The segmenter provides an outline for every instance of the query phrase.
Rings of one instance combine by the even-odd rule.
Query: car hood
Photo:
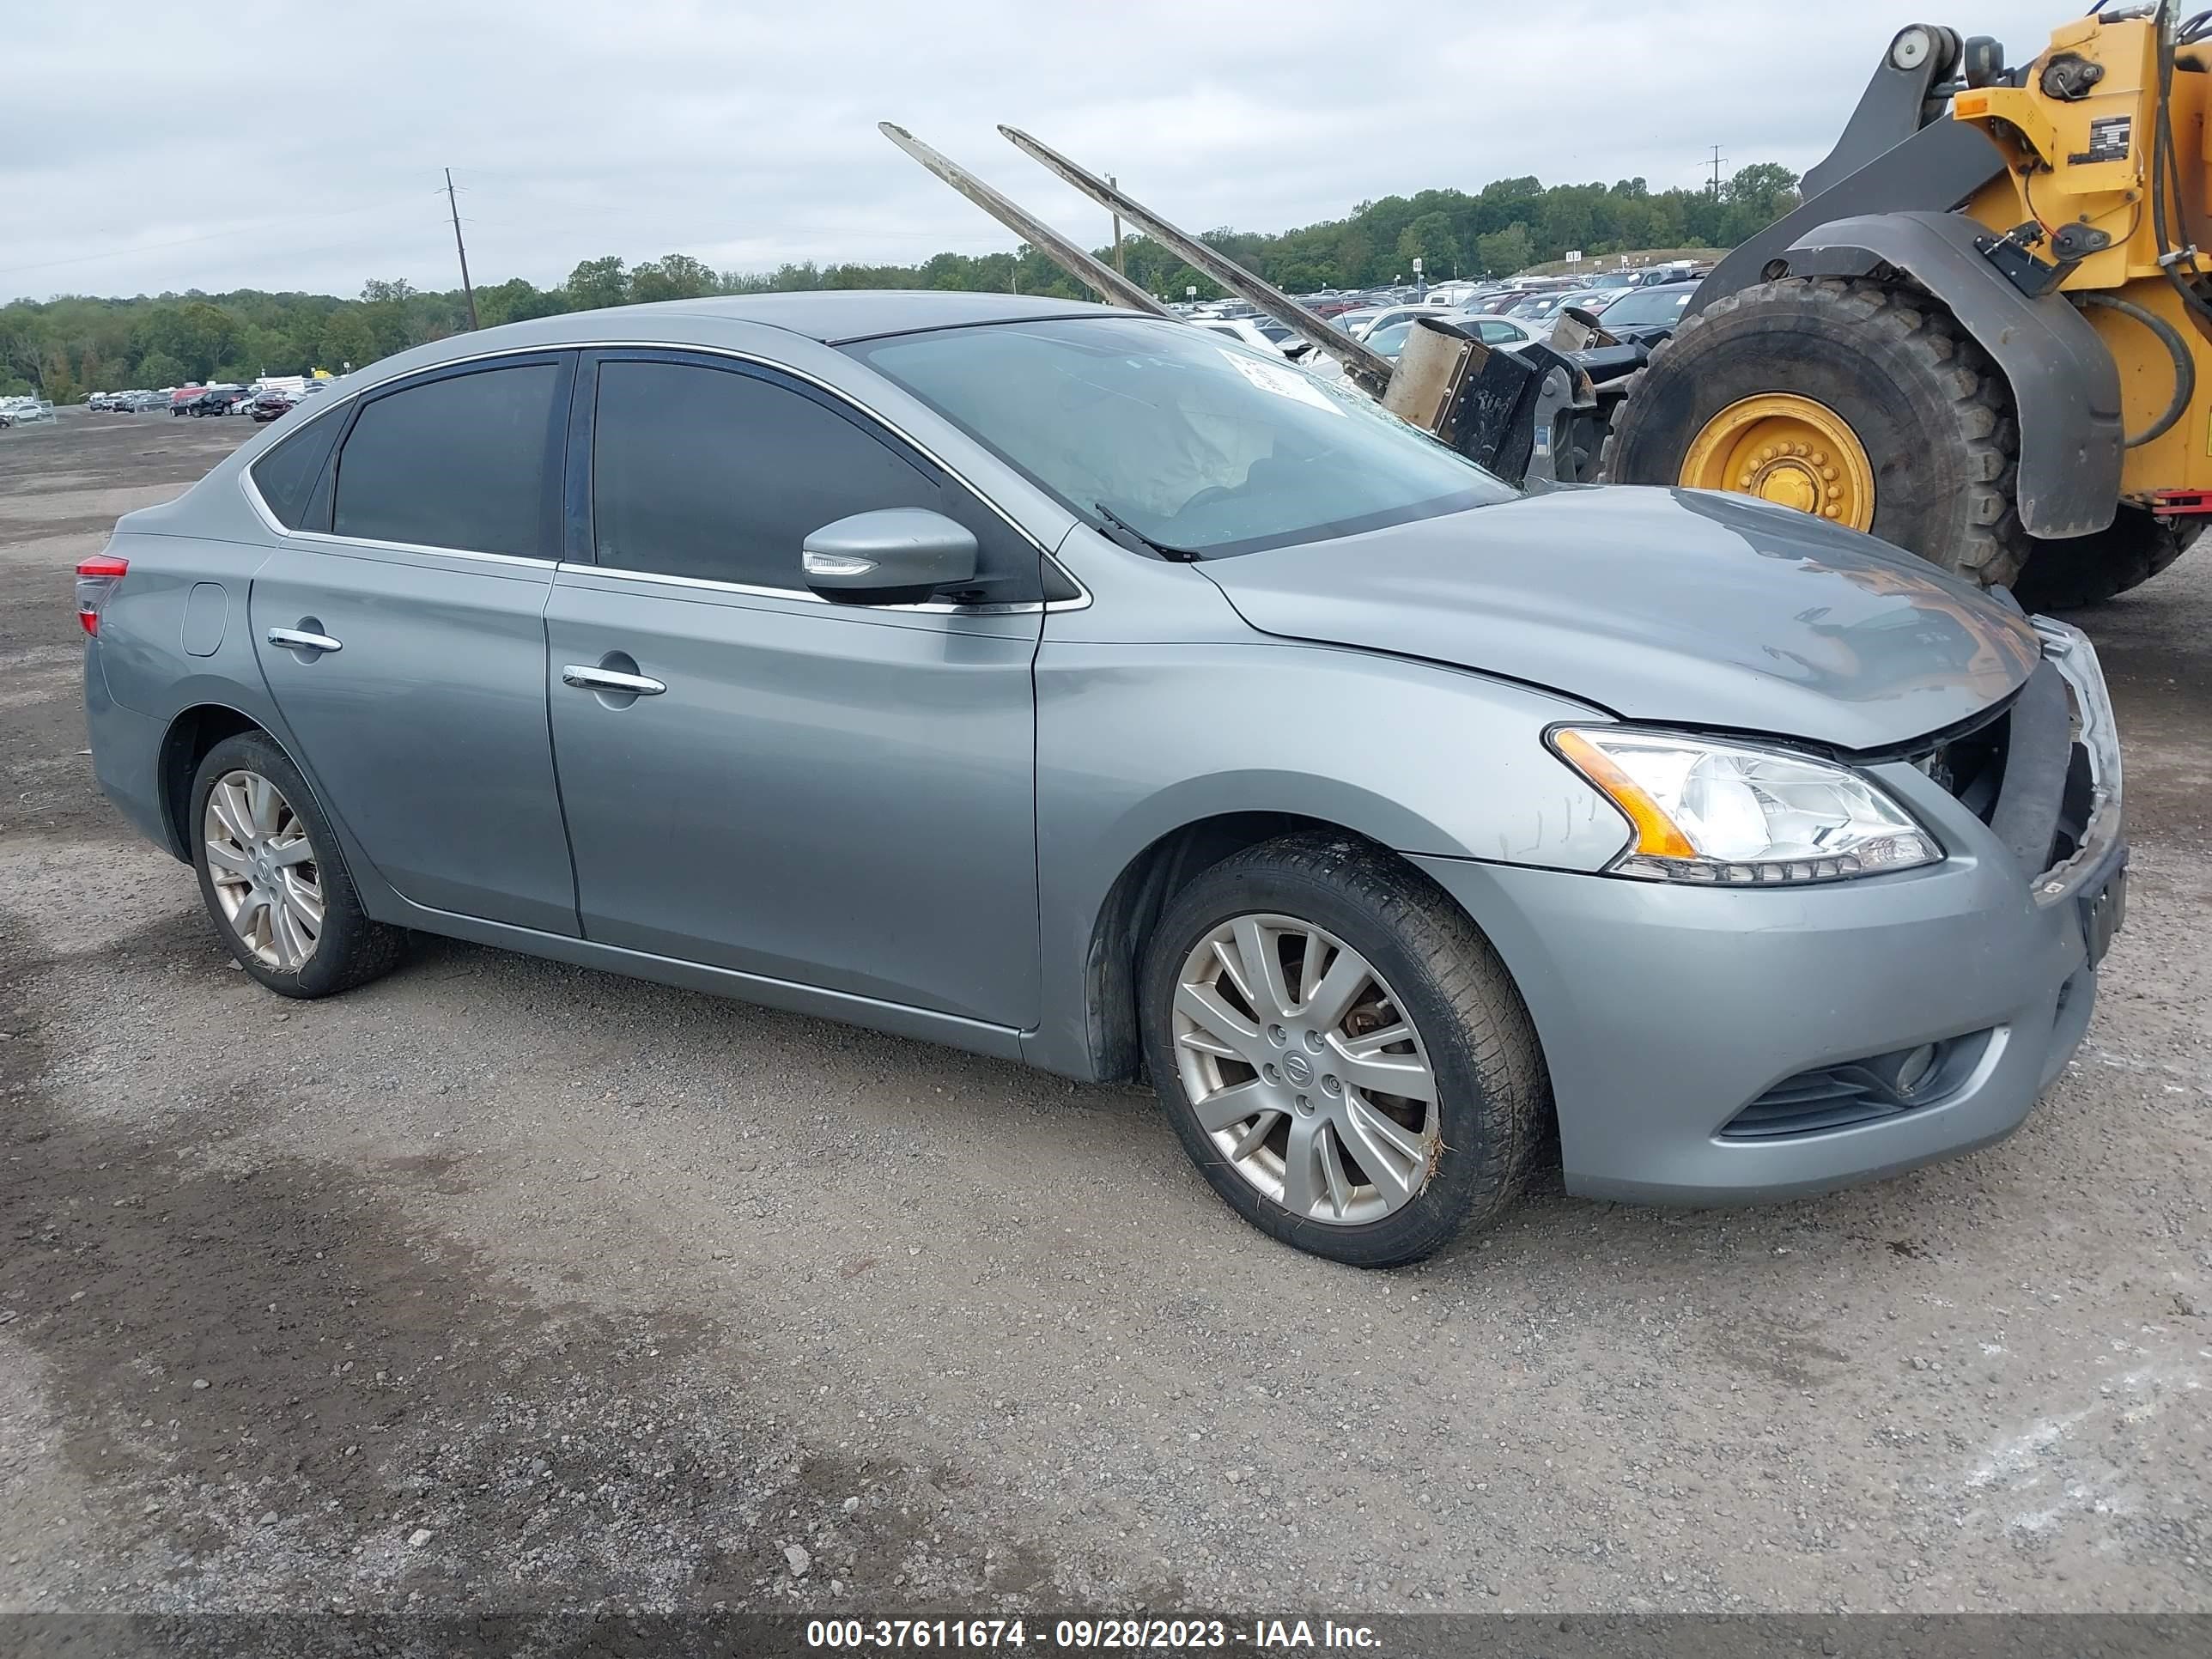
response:
[[[1200,565],[1250,625],[1270,635],[1421,658],[1534,684],[1601,706],[1626,719],[1783,735],[1854,750],[1889,747],[1969,719],[2013,693],[2039,660],[2039,642],[2024,616],[1971,586],[1876,539],[1741,496],[1656,488],[1565,489],[1369,533],[1209,561]]]

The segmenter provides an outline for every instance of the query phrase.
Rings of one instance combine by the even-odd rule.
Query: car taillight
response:
[[[102,554],[82,561],[76,568],[76,602],[78,619],[86,635],[97,636],[100,608],[129,568],[126,559]]]

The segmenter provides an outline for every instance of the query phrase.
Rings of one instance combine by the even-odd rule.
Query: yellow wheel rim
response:
[[[1875,510],[1874,474],[1866,451],[1847,422],[1826,406],[1799,394],[1771,393],[1741,399],[1711,417],[1692,445],[1680,471],[1681,485],[1750,495],[1862,531],[1871,529]]]

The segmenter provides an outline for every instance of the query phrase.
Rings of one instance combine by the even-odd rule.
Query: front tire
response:
[[[373,921],[363,909],[332,830],[299,769],[270,738],[258,732],[234,735],[214,746],[200,763],[191,787],[189,831],[204,902],[222,941],[246,971],[270,989],[292,998],[313,999],[355,988],[390,971],[404,954],[404,932]]]
[[[1864,530],[1985,586],[2010,582],[2020,574],[2032,546],[2014,508],[2017,439],[2009,388],[1994,364],[1935,298],[1910,286],[1875,282],[1791,279],[1759,284],[1719,300],[1682,324],[1631,382],[1607,446],[1602,472],[1609,482],[1718,488],[1753,493]],[[1838,428],[1845,441],[1823,443]],[[1724,441],[1741,425],[1742,442]]]
[[[2189,527],[2124,504],[2107,529],[2081,538],[2034,540],[2024,569],[2013,585],[2015,595],[2028,611],[2078,608],[2104,603],[2150,579],[2169,565],[2196,540],[2202,520],[2192,520]]]
[[[1219,1195],[1256,1228],[1304,1250],[1356,1267],[1384,1268],[1418,1261],[1503,1214],[1521,1192],[1550,1118],[1548,1085],[1532,1023],[1501,961],[1464,913],[1419,872],[1348,837],[1300,836],[1256,846],[1206,870],[1173,899],[1148,942],[1139,1001],[1147,1060],[1161,1100],[1188,1152]]]

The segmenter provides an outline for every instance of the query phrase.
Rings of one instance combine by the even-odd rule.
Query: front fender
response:
[[[1041,1026],[1024,1051],[1049,1069],[1093,1076],[1087,966],[1097,923],[1121,874],[1164,836],[1204,821],[1247,814],[1284,815],[1330,823],[1401,853],[1581,870],[1601,869],[1624,845],[1629,829],[1614,807],[1547,751],[1541,734],[1557,720],[1607,717],[1571,698],[1478,674],[1354,649],[1278,642],[1105,643],[1047,639],[1037,657],[1037,818],[1043,989]]]
[[[2058,292],[2029,299],[1983,256],[1977,241],[1990,234],[1978,222],[1956,213],[1912,211],[1842,217],[1802,233],[1781,256],[1791,276],[1861,276],[1885,265],[1902,271],[1944,305],[2003,372],[2013,391],[2020,440],[2015,503],[2023,527],[2035,536],[2069,538],[2108,528],[2118,506],[2124,453],[2120,378],[2111,352],[2081,313]]]

